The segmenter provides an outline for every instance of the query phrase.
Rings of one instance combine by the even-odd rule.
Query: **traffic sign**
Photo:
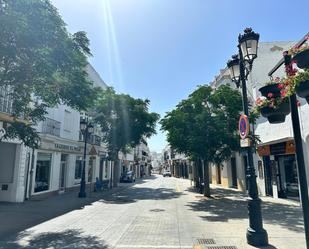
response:
[[[246,139],[240,139],[240,147],[243,147],[241,148],[246,147],[250,147],[251,146],[251,142],[249,138],[244,138]]]
[[[1,139],[5,136],[6,132],[7,131],[3,128],[0,128],[0,139]]]
[[[245,139],[249,133],[249,121],[247,116],[243,114],[240,116],[239,123],[239,132],[241,139]]]

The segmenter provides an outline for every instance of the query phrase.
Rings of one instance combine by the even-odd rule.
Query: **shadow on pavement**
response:
[[[175,190],[167,188],[158,188],[154,189],[154,188],[139,187],[137,188],[127,189],[127,190],[107,196],[102,197],[99,201],[106,203],[116,204],[133,203],[142,200],[166,200],[170,199],[179,198],[182,193],[180,192],[176,192]]]
[[[131,186],[138,185],[149,180],[157,178],[155,176],[151,177],[146,177],[141,180],[139,179],[134,183],[125,184],[117,188],[110,189],[102,192],[90,192],[90,188],[87,186],[87,198],[78,198],[78,190],[66,192],[62,194],[46,197],[39,199],[26,201],[23,203],[0,203],[0,218],[1,224],[6,224],[0,227],[0,241],[5,240],[10,236],[14,236],[21,231],[69,212],[85,208],[85,206],[90,205],[96,201],[106,198],[112,200],[117,197],[117,194],[124,191],[130,191],[125,194],[131,196],[130,192]],[[112,197],[114,193],[116,197]],[[120,199],[119,203],[121,203]]]
[[[247,201],[244,196],[239,192],[227,189],[212,189],[212,194],[213,198],[203,198],[199,195],[199,200],[189,203],[187,206],[194,211],[205,212],[205,215],[199,216],[208,221],[226,222],[232,219],[248,219],[247,206]],[[282,203],[277,203],[263,200],[262,203],[263,220],[265,223],[277,225],[289,230],[304,233],[302,212],[300,207],[289,205]]]
[[[59,249],[106,249],[110,248],[95,236],[87,236],[82,234],[77,230],[67,230],[60,232],[55,232],[43,233],[36,235],[32,236],[26,233],[23,233],[16,238],[11,240],[4,245],[1,245],[1,248],[12,249],[44,249],[48,248]],[[25,237],[28,243],[17,243]],[[28,237],[29,235],[29,241]]]

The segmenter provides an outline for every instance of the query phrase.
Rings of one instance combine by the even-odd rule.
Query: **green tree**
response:
[[[65,104],[79,110],[85,110],[92,105],[97,90],[92,88],[92,83],[88,78],[85,69],[87,62],[87,56],[91,55],[89,48],[89,41],[84,31],[73,34],[68,33],[64,22],[55,7],[47,0],[0,0],[0,89],[9,94],[12,101],[12,115],[14,119],[7,131],[7,138],[19,137],[27,146],[36,146],[36,133],[33,127],[38,121],[43,120],[48,107],[53,107],[59,104]],[[22,119],[27,122],[18,122],[17,119]]]
[[[167,131],[167,140],[170,144],[177,152],[184,153],[197,161],[198,171],[201,172],[201,166],[203,166],[204,196],[210,196],[209,177],[209,164],[213,163],[220,165],[229,158],[232,152],[238,149],[239,139],[236,131],[237,127],[237,123],[241,109],[241,96],[237,90],[233,90],[228,85],[224,85],[215,90],[208,86],[201,86],[191,94],[187,99],[180,102],[175,109],[170,112],[160,121],[163,130]]]
[[[95,120],[99,123],[102,128],[103,134],[103,140],[107,143],[110,158],[116,162],[118,159],[118,153],[121,151],[125,153],[132,148],[139,144],[144,137],[149,137],[156,133],[155,127],[160,115],[153,112],[149,112],[149,106],[150,100],[136,99],[126,94],[116,94],[113,88],[109,88],[103,91],[102,91],[96,105],[94,112],[96,117]]]

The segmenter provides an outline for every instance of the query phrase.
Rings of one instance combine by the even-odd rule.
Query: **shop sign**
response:
[[[294,140],[293,140],[286,142],[286,154],[294,154],[296,153],[295,149],[295,145]]]
[[[259,146],[258,149],[258,155],[261,156],[266,156],[270,155],[270,147],[269,145],[265,145],[263,146]]]
[[[89,152],[89,156],[90,155],[94,156],[98,154],[94,146],[92,146]]]
[[[285,147],[286,143],[284,142],[280,143],[270,145],[270,154],[272,155],[276,155],[285,154],[286,150],[286,145]]]
[[[75,146],[62,144],[55,143],[55,149],[70,151],[74,151],[77,152],[81,151],[80,147],[79,146]]]
[[[249,121],[247,116],[243,114],[240,116],[239,123],[239,132],[241,139],[245,139],[248,136],[249,132]]]
[[[248,138],[244,138],[246,139],[241,139],[240,142],[240,146],[243,147],[250,147],[251,145],[250,139]]]

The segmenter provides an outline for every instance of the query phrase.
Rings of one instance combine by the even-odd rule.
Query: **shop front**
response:
[[[35,158],[31,167],[30,175],[31,183],[31,195],[35,196],[39,194],[50,194],[56,192],[61,193],[73,187],[77,184],[79,184],[82,171],[82,165],[83,161],[82,154],[82,149],[77,142],[51,139],[42,135],[40,145],[35,154]]]
[[[262,159],[262,163],[264,167],[263,172],[264,181],[265,185],[265,193],[267,196],[271,196],[279,198],[289,198],[299,200],[299,188],[297,168],[295,154],[295,147],[294,140],[290,139],[289,140],[283,141],[271,144],[265,144],[258,147],[258,154]],[[263,173],[259,172],[259,176]],[[260,172],[263,169],[259,169]]]

